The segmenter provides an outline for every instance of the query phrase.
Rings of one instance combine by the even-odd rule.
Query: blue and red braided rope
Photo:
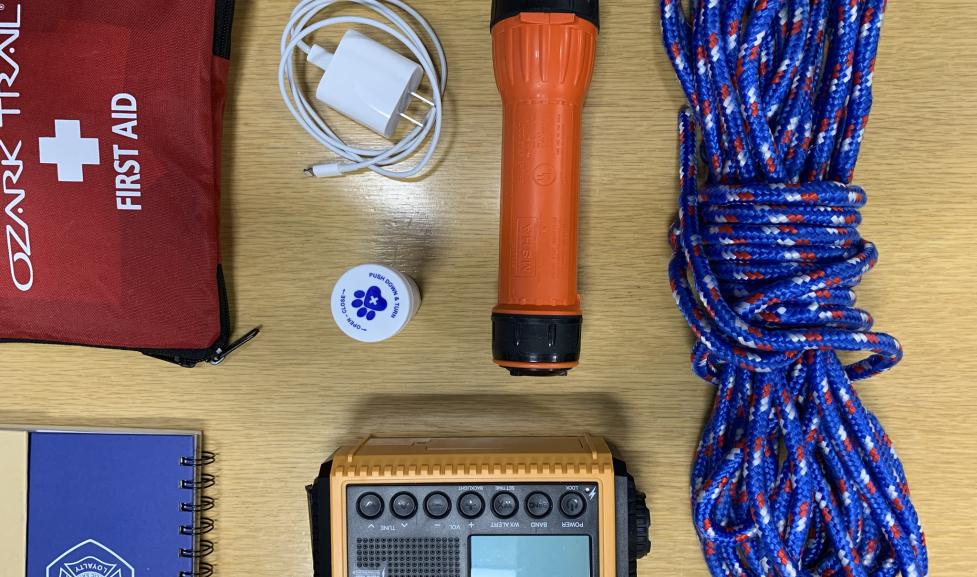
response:
[[[850,184],[872,101],[872,75],[886,0],[699,0],[688,7],[679,0],[661,0],[664,43],[692,108],[680,115],[681,186],[679,218],[670,237],[676,254],[669,268],[675,300],[698,338],[692,357],[695,372],[718,387],[715,404],[697,453],[692,474],[693,515],[710,570],[716,577],[781,576],[925,577],[928,567],[925,538],[911,502],[904,470],[878,420],[861,403],[852,383],[895,366],[903,352],[894,337],[872,331],[872,316],[856,307],[853,289],[877,262],[877,250],[858,233],[865,191]],[[863,352],[867,358],[845,366],[837,351]],[[709,172],[703,179],[696,174],[700,157]],[[695,127],[701,127],[701,155]]]

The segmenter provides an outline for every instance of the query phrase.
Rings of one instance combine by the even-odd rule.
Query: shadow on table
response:
[[[62,417],[52,417],[50,413],[43,411],[6,411],[0,410],[0,426],[8,426],[14,429],[40,427],[59,429],[76,429],[136,431],[146,430],[153,431],[196,431],[205,429],[206,422],[202,420],[181,418],[151,418],[83,417],[66,419]]]
[[[568,393],[515,395],[499,394],[455,395],[407,395],[380,395],[368,397],[356,406],[342,429],[349,437],[343,441],[353,441],[368,435],[400,436],[553,436],[586,433],[605,436],[610,440],[629,437],[629,427],[624,408],[614,395],[602,393],[574,394]]]

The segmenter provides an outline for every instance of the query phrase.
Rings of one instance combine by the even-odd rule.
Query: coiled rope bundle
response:
[[[877,418],[865,409],[851,383],[893,367],[903,355],[896,339],[873,331],[871,315],[855,307],[854,288],[877,261],[876,248],[857,233],[866,193],[850,183],[872,101],[872,75],[886,0],[697,0],[688,8],[679,0],[661,0],[663,40],[692,108],[680,115],[681,185],[679,219],[671,232],[675,255],[669,268],[676,301],[698,338],[692,357],[697,374],[718,386],[716,401],[697,453],[692,475],[693,515],[710,570],[714,576],[809,576],[924,577],[928,566],[924,535],[912,504],[903,468]],[[866,359],[844,366],[836,351],[867,352]],[[700,157],[709,170],[701,188],[696,169]],[[701,155],[697,153],[696,124],[702,129]]]

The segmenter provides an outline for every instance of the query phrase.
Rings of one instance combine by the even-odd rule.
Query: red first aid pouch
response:
[[[219,245],[220,148],[234,0],[8,0],[0,4],[0,167],[3,243],[0,259],[0,341],[59,343],[135,350],[188,367],[203,361],[219,362],[232,348]]]

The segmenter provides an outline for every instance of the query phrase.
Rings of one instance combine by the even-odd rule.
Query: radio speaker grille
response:
[[[361,569],[385,570],[384,577],[461,577],[460,538],[432,538],[357,538],[356,543],[356,551],[357,567]]]

